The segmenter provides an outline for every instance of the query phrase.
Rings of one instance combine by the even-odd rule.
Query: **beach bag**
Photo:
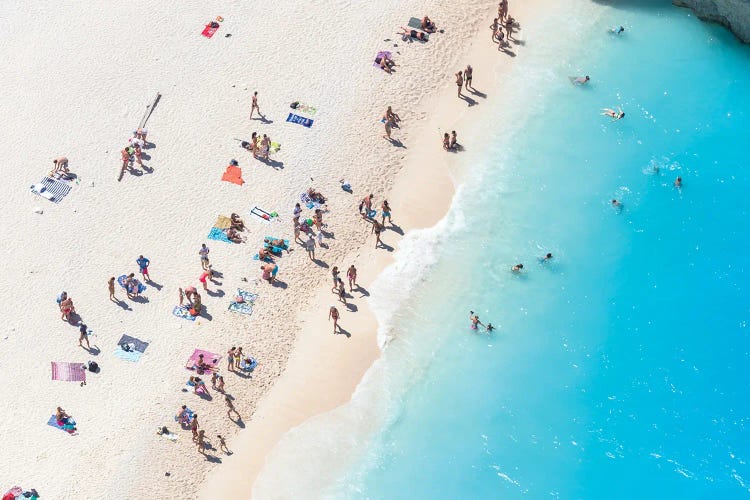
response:
[[[96,372],[100,369],[99,368],[98,364],[94,361],[89,361],[88,364],[88,370],[92,372]]]

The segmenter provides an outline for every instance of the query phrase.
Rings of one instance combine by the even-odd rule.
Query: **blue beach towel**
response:
[[[412,16],[409,20],[407,25],[412,28],[421,29],[421,20],[417,18],[413,17]]]
[[[66,419],[69,421],[65,424],[61,425],[59,424],[55,415],[52,415],[46,424],[58,429],[63,430],[67,432],[72,431],[75,427],[76,424],[74,420],[70,418]]]
[[[228,243],[232,243],[228,238],[225,232],[221,228],[212,227],[207,237],[209,239]]]
[[[191,315],[188,308],[184,306],[175,306],[172,312],[173,315],[179,318],[186,319],[190,321],[195,321],[196,317]]]
[[[229,305],[228,309],[231,311],[243,314],[252,314],[253,306],[258,297],[258,295],[244,290],[238,287],[236,296],[242,297],[244,302],[238,302],[232,301]]]
[[[267,235],[264,239],[264,244],[265,248],[276,254],[282,254],[284,250],[289,249],[289,240],[281,240],[285,243],[283,247],[277,247],[270,244],[265,241],[269,240],[273,241],[281,239],[273,237]]]
[[[313,125],[314,121],[313,119],[307,118],[291,113],[290,112],[286,120],[287,122],[296,123],[301,125],[307,128],[309,128]]]
[[[273,260],[269,257],[265,257],[267,258],[261,259],[265,262],[269,263],[273,263]],[[261,260],[259,256],[260,255],[256,253],[253,257],[253,260]]]
[[[131,351],[126,351],[122,349],[122,348],[118,346],[113,353],[115,357],[126,361],[133,362],[138,362],[143,354],[144,353],[135,350]]]
[[[119,285],[124,289],[130,293],[135,293],[135,290],[131,289],[132,290],[127,290],[125,286],[126,278],[127,280],[127,275],[120,275],[117,280]],[[143,293],[147,288],[146,286],[136,279],[134,279],[137,289],[137,293]]]

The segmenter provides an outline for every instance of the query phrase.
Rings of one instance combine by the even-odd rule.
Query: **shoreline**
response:
[[[348,330],[367,333],[363,336],[354,335],[344,343],[328,333],[329,324],[320,315],[336,298],[324,284],[316,292],[309,308],[299,316],[315,318],[310,321],[300,320],[304,325],[295,343],[285,371],[260,402],[251,422],[232,444],[239,450],[224,466],[208,476],[202,487],[200,498],[208,498],[215,494],[238,495],[251,489],[280,440],[286,433],[309,419],[337,408],[350,400],[365,375],[382,353],[377,340],[378,323],[368,301],[362,304],[354,317],[346,316],[341,325]],[[439,131],[458,130],[460,143],[468,144],[467,138],[480,140],[477,129],[481,127],[483,103],[494,96],[473,96],[479,109],[475,114],[464,100],[456,99],[453,79],[447,76],[446,83],[441,85],[421,103],[417,111],[418,131],[410,134],[409,150],[390,188],[388,198],[393,209],[394,219],[405,233],[434,226],[448,213],[457,186],[468,172],[461,164],[465,152],[447,153],[441,149]],[[474,68],[474,84],[480,92],[497,89],[500,78],[514,67],[514,59],[498,53],[496,44],[490,41],[489,26],[494,14],[476,23],[462,50],[461,60],[469,62]],[[397,257],[393,253],[367,248],[370,238],[353,254],[361,283],[372,283]],[[534,6],[524,5],[512,13],[522,24],[549,0],[542,0]],[[321,364],[311,376],[309,364],[310,358]],[[392,245],[391,231],[385,231],[383,240]],[[347,257],[340,269],[345,270],[352,258]],[[410,127],[414,121],[409,116],[404,122]],[[516,50],[522,57],[523,47],[516,45]],[[518,36],[524,40],[523,27]],[[415,195],[414,186],[419,186],[419,193]],[[397,251],[402,235],[395,245]]]

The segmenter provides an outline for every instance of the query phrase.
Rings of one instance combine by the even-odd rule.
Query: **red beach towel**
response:
[[[52,380],[84,382],[86,381],[86,377],[84,365],[81,363],[51,362],[52,370]]]
[[[201,34],[207,38],[211,38],[218,30],[220,26],[212,27],[210,22],[209,24],[205,25],[205,27]]]

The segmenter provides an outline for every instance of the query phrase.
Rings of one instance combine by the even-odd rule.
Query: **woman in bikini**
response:
[[[65,321],[70,321],[70,316],[75,310],[72,299],[68,297],[60,302],[60,307],[62,314],[61,319]]]
[[[413,29],[409,29],[404,27],[400,27],[402,31],[397,34],[399,34],[408,37],[414,38],[421,41],[427,41],[428,39],[426,34]]]
[[[464,82],[463,74],[462,71],[460,71],[456,73],[456,84],[458,88],[458,98],[462,97],[462,89]]]
[[[444,150],[449,151],[450,149],[450,137],[448,133],[446,132],[443,137],[443,148]]]

